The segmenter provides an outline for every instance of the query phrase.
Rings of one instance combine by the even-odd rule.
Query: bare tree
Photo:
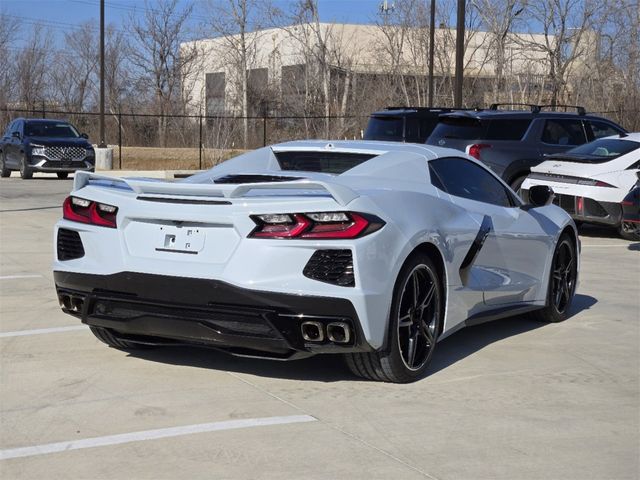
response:
[[[145,11],[142,20],[131,16],[130,27],[132,31],[132,43],[129,57],[132,64],[140,74],[141,83],[153,92],[155,110],[160,116],[158,122],[158,134],[161,146],[166,146],[166,137],[167,115],[181,108],[181,85],[185,76],[196,57],[195,50],[180,49],[180,45],[186,37],[187,21],[193,10],[193,5],[189,4],[179,10],[178,0],[159,0],[151,7],[145,0]]]
[[[37,27],[32,30],[31,34],[26,43],[19,51],[15,61],[17,92],[17,99],[24,107],[33,109],[38,102],[44,102],[47,96],[47,74],[50,63],[50,50],[49,46],[52,43],[50,34],[44,27]]]
[[[520,37],[525,45],[535,51],[544,53],[548,60],[548,74],[551,90],[550,103],[555,106],[566,92],[567,76],[572,66],[587,56],[587,49],[594,49],[593,38],[590,34],[590,29],[598,11],[602,8],[602,4],[593,0],[529,0],[527,7],[528,14],[533,21],[532,25],[539,25],[544,37],[544,43],[530,40],[525,37]]]
[[[19,26],[18,19],[1,12],[0,13],[0,105],[4,106],[14,94],[15,77],[12,68],[13,49],[15,48],[15,38],[19,30]]]
[[[249,71],[254,63],[256,52],[256,45],[259,40],[259,36],[255,31],[259,29],[260,25],[255,19],[260,18],[259,8],[262,4],[257,0],[209,0],[211,14],[208,23],[208,27],[214,35],[222,39],[222,48],[219,53],[222,57],[222,61],[227,65],[232,73],[237,98],[243,120],[243,147],[247,149],[248,139],[249,91]]]

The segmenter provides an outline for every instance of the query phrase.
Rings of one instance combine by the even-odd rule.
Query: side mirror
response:
[[[536,185],[529,188],[529,202],[532,206],[536,207],[540,207],[548,205],[552,203],[555,197],[554,191],[551,187],[544,185]]]
[[[82,138],[87,139],[89,138],[88,134],[84,133],[81,133],[80,136]]]
[[[15,131],[13,132],[12,132],[11,136],[14,138],[20,139],[20,137],[21,137],[19,132]]]

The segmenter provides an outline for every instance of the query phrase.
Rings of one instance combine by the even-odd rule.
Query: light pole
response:
[[[104,47],[104,0],[100,0],[100,107],[99,124],[100,130],[99,137],[100,141],[98,146],[101,148],[106,148],[107,146],[105,139],[105,123],[104,119],[105,101],[105,94],[104,90],[105,76]]]
[[[457,15],[456,38],[456,51],[455,74],[454,105],[457,109],[462,107],[463,87],[464,50],[465,20],[465,0],[457,0]]]
[[[428,106],[433,108],[434,92],[434,52],[435,30],[435,0],[430,0],[430,29],[429,36],[430,34],[429,47],[428,86]]]

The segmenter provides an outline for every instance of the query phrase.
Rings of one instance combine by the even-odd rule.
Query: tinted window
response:
[[[559,158],[568,160],[579,163],[603,163],[624,155],[632,151],[640,148],[640,143],[628,140],[620,139],[599,139],[572,149],[562,154],[550,156],[549,158]]]
[[[445,190],[449,194],[455,196],[506,207],[514,206],[511,196],[503,185],[491,174],[483,168],[466,159],[458,158],[442,158],[430,161],[430,172],[434,186]]]
[[[617,135],[621,132],[610,125],[604,122],[594,121],[589,121],[588,124],[590,125],[594,140],[597,139],[609,136]]]
[[[404,138],[405,141],[408,142],[419,143],[419,124],[417,118],[406,118],[405,127],[406,128]]]
[[[528,128],[531,122],[531,119],[493,119],[488,122],[487,131],[483,139],[492,140],[521,140]]]
[[[558,120],[546,120],[542,136],[542,142],[554,145],[581,145],[586,142],[581,120],[568,120],[560,119]]]
[[[445,116],[440,118],[439,122],[433,131],[430,137],[431,138],[467,139],[466,140],[478,139],[482,138],[484,131],[483,127],[478,119],[459,116]]]
[[[69,138],[67,137],[76,138],[80,136],[74,127],[67,123],[28,121],[25,126],[25,136],[42,137],[60,137]]]
[[[435,128],[438,122],[438,117],[434,116],[433,118],[428,118],[420,119],[420,143],[424,143],[431,134]]]
[[[403,124],[404,122],[402,117],[382,116],[372,116],[369,120],[364,136],[364,140],[388,140],[399,141],[403,139]]]
[[[319,172],[340,174],[376,156],[372,154],[362,154],[335,152],[318,152],[290,151],[288,152],[279,152],[275,153],[276,158],[282,170],[295,171],[300,171]]]

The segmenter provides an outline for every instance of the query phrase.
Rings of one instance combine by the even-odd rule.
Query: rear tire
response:
[[[346,364],[355,375],[371,380],[398,383],[407,383],[420,379],[428,367],[435,349],[444,310],[443,305],[443,290],[437,270],[429,257],[422,253],[415,253],[407,260],[401,270],[396,281],[389,320],[388,346],[384,351],[346,354]]]
[[[0,155],[0,177],[5,178],[10,177],[11,173],[10,169],[6,168],[6,160],[4,152]]]
[[[20,175],[22,179],[31,179],[33,175],[33,171],[27,162],[26,156],[23,156],[23,158],[20,165]]]
[[[511,180],[510,185],[511,189],[520,197],[521,197],[521,188],[522,184],[526,178],[527,176],[528,175],[523,175]]]
[[[68,177],[68,172],[57,172],[57,175],[58,179],[62,179],[61,180],[69,178]]]
[[[619,234],[623,239],[631,241],[640,241],[640,226],[637,225],[630,222],[626,223],[628,224],[623,223],[619,226],[618,231]]]
[[[553,257],[548,289],[547,298],[547,305],[542,309],[532,312],[533,318],[542,321],[550,323],[555,323],[560,322],[566,319],[575,293],[577,277],[577,258],[575,246],[568,234],[563,234],[560,238],[556,246]]]
[[[116,336],[109,330],[105,328],[100,327],[96,327],[90,326],[91,332],[102,342],[113,348],[128,350],[137,349],[148,347],[142,344],[131,342],[121,339]]]

